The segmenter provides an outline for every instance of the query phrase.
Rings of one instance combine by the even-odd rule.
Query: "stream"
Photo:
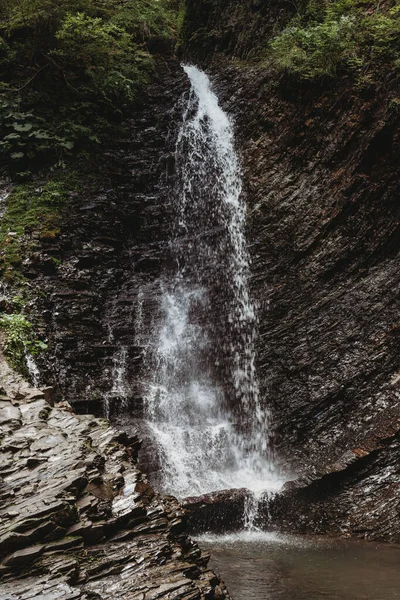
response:
[[[204,535],[198,539],[200,547],[211,554],[211,566],[223,579],[227,585],[233,600],[400,600],[400,546],[353,540],[292,536],[263,533],[243,533],[223,536]]]

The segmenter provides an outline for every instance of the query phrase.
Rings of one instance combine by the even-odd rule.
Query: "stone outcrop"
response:
[[[156,494],[136,465],[139,441],[135,435],[128,436],[114,429],[106,420],[87,415],[75,415],[68,403],[52,406],[40,390],[26,387],[22,390],[19,378],[13,383],[7,373],[8,396],[3,388],[0,400],[0,459],[0,599],[5,600],[39,598],[43,600],[76,599],[155,600],[159,598],[195,600],[230,598],[224,586],[207,567],[208,557],[185,535],[185,523],[182,508],[173,497],[163,498]]]
[[[258,56],[260,52],[265,51],[266,42],[273,32],[286,23],[296,10],[295,4],[287,0],[271,0],[267,3],[263,0],[188,0],[186,4],[186,11],[182,34],[182,52],[187,59],[208,61],[211,55],[224,53],[230,57],[245,59]]]
[[[368,451],[357,448],[343,457],[341,462],[331,466],[331,472],[324,474],[314,474],[312,482],[301,480],[291,485],[283,492],[265,501],[264,514],[268,516],[263,525],[281,531],[303,533],[314,532],[345,536],[355,535],[371,540],[384,540],[398,543],[400,539],[398,524],[398,517],[400,510],[399,477],[400,453],[400,435],[396,435],[380,441],[378,448]]]
[[[196,497],[190,497],[186,498],[182,501],[182,505],[185,510],[189,529],[191,533],[198,533],[211,532],[218,533],[241,530],[245,525],[245,516],[246,502],[248,502],[251,494],[246,488],[241,489],[223,490]]]
[[[258,364],[263,396],[272,413],[274,444],[283,467],[301,481],[271,503],[272,522],[289,530],[347,533],[400,541],[398,518],[389,527],[398,506],[399,487],[400,371],[400,329],[398,313],[400,227],[398,166],[400,157],[398,82],[390,73],[383,73],[380,81],[358,90],[349,77],[310,84],[279,75],[255,58],[261,54],[274,27],[287,21],[293,9],[293,3],[253,0],[188,0],[182,55],[208,69],[221,102],[235,120],[248,210],[248,234],[253,262],[252,289],[259,306],[260,326]],[[72,401],[78,411],[115,415],[122,404],[135,418],[141,414],[141,380],[143,376],[143,334],[158,317],[159,276],[168,263],[168,240],[174,165],[174,137],[179,110],[178,101],[187,84],[176,60],[160,61],[157,74],[141,107],[126,126],[126,138],[112,140],[96,176],[72,196],[59,239],[43,242],[43,251],[23,266],[33,289],[42,290],[31,311],[51,343],[40,364],[44,379],[55,386],[55,395]],[[119,377],[125,380],[131,392],[128,399],[118,386]],[[50,256],[62,261],[57,269]]]

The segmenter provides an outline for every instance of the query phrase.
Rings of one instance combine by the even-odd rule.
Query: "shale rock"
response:
[[[0,596],[1,600],[23,600],[36,597],[42,600],[75,599],[155,600],[161,598],[194,600],[229,598],[228,593],[217,576],[206,568],[207,558],[186,535],[182,508],[174,498],[163,498],[155,494],[136,465],[138,441],[134,435],[128,436],[112,428],[106,420],[71,413],[68,405],[53,407],[40,397],[1,400],[0,405],[1,424],[0,467]]]
[[[77,412],[90,412],[98,416],[118,417],[123,403],[125,413],[131,412],[140,417],[142,403],[141,372],[146,341],[142,332],[149,329],[159,313],[160,273],[169,259],[169,246],[176,132],[181,120],[180,97],[187,88],[187,80],[176,58],[159,59],[153,78],[131,118],[122,125],[124,133],[110,139],[108,145],[93,163],[93,174],[79,184],[79,190],[70,193],[60,226],[60,233],[56,240],[42,240],[40,253],[26,262],[25,266],[32,290],[32,321],[48,340],[49,348],[37,360],[43,382],[50,383],[54,388],[54,399],[69,401]],[[51,256],[61,263],[50,273],[44,268]]]
[[[242,529],[245,524],[244,519],[246,502],[250,496],[250,491],[244,488],[240,489],[225,490],[202,495],[197,497],[190,497],[186,498],[182,501],[182,505],[185,510],[187,516],[188,526],[191,533],[203,533],[207,532],[220,533],[228,531],[233,531]]]

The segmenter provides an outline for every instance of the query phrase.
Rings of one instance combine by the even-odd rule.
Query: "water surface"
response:
[[[400,546],[351,540],[338,540],[267,534],[247,534],[220,536],[202,536],[198,541],[203,550],[211,553],[211,567],[219,573],[227,585],[233,600],[400,600]]]

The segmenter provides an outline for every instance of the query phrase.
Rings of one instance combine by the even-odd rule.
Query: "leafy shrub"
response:
[[[100,93],[104,101],[112,103],[117,97],[121,102],[132,102],[135,98],[139,87],[147,81],[146,68],[151,65],[150,57],[143,52],[138,55],[138,49],[132,38],[125,30],[110,22],[106,23],[100,18],[94,18],[81,13],[67,14],[55,36],[59,43],[59,48],[51,53],[57,60],[69,78],[70,85],[81,86],[81,94]]]
[[[173,2],[146,0],[127,0],[121,7],[112,18],[112,22],[116,25],[123,28],[131,34],[139,43],[144,42],[151,37],[172,38],[175,36],[177,25],[177,8]]]
[[[380,13],[376,13],[370,18],[364,20],[364,26],[368,34],[369,41],[371,42],[371,55],[373,59],[383,58],[387,60],[394,60],[397,67],[400,67],[399,61],[400,59],[400,3],[397,2],[395,6],[390,9],[386,14]]]
[[[14,313],[16,314],[4,314],[0,315],[0,326],[4,332],[5,339],[4,342],[4,348],[5,354],[11,365],[22,374],[27,375],[28,371],[26,361],[26,354],[29,353],[34,356],[47,348],[47,344],[34,336],[32,326],[29,320],[22,314]]]
[[[307,27],[293,25],[285,29],[283,33],[271,42],[271,48],[274,60],[283,69],[307,79],[312,79],[323,75],[334,76],[339,66],[349,64],[357,60],[357,48],[356,44],[357,30],[357,22],[354,18],[342,15],[339,19],[327,21]]]
[[[63,165],[66,159],[73,154],[87,149],[91,151],[104,139],[127,111],[131,109],[140,91],[149,79],[154,63],[145,43],[153,36],[169,37],[174,35],[176,15],[173,0],[51,0],[0,0],[0,154],[7,159],[13,172],[23,176],[43,165]]]
[[[324,76],[333,77],[341,70],[356,72],[361,79],[366,73],[378,70],[384,61],[396,67],[400,67],[400,5],[398,0],[392,8],[383,10],[376,6],[373,10],[362,2],[355,0],[328,0],[319,3],[312,0],[308,4],[305,11],[296,15],[285,29],[269,43],[269,55],[276,66],[281,70],[286,71],[304,79],[313,79]]]
[[[0,142],[0,154],[8,155],[14,163],[18,172],[18,166],[34,159],[39,160],[43,158],[50,152],[60,160],[74,148],[74,141],[64,137],[60,137],[54,129],[48,126],[46,119],[38,116],[30,112],[29,113],[18,110],[18,103],[0,99],[0,130],[2,133],[2,139]]]

